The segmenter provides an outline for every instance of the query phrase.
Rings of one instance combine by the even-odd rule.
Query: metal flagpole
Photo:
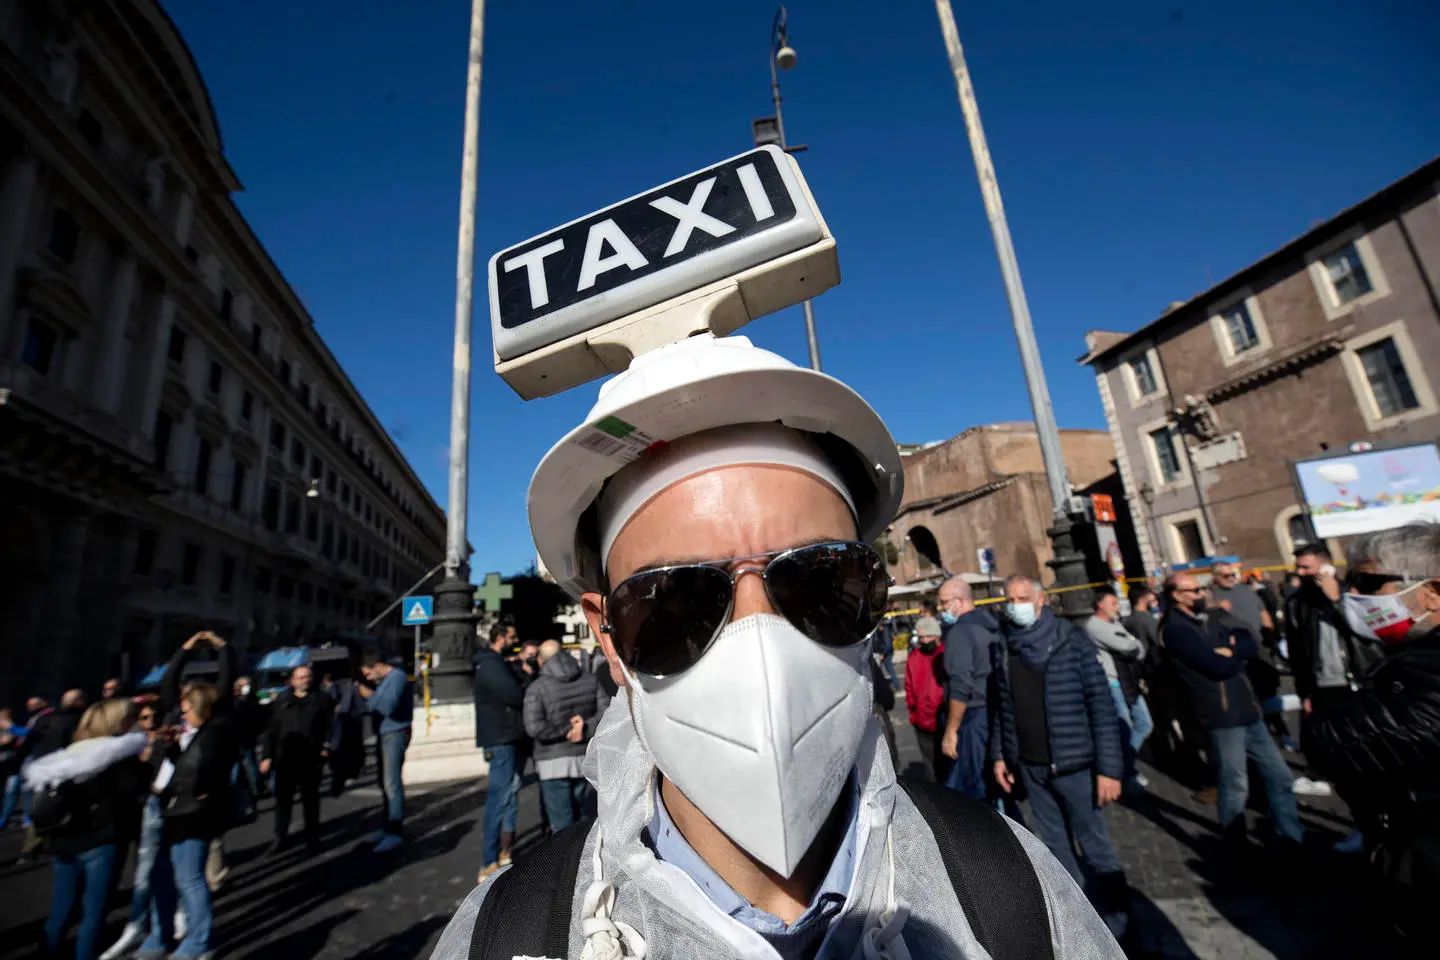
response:
[[[1054,545],[1054,558],[1049,562],[1055,572],[1057,586],[1078,586],[1086,583],[1084,559],[1075,548],[1073,537],[1075,521],[1083,519],[1083,509],[1073,493],[1064,458],[1058,429],[996,177],[950,0],[936,0],[937,11],[960,101],[985,206],[1001,268],[1027,386],[1052,503],[1055,525],[1049,532]],[[1074,590],[1060,594],[1068,616],[1076,616],[1088,612],[1085,591]]]
[[[465,105],[457,259],[449,477],[445,578],[436,591],[433,640],[435,648],[443,651],[441,674],[462,674],[467,671],[474,645],[473,587],[469,582],[467,530],[468,508],[468,471],[471,347],[474,271],[474,237],[478,168],[478,145],[484,23],[484,0],[472,0]],[[441,696],[464,696],[467,687],[457,676],[452,684],[445,675],[437,678]]]

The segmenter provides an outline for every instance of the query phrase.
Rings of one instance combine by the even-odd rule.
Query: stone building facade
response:
[[[1294,546],[1312,536],[1292,476],[1292,461],[1344,451],[1358,440],[1384,446],[1437,440],[1440,430],[1436,372],[1440,366],[1440,160],[1435,160],[1374,194],[1131,334],[1091,332],[1081,362],[1092,367],[1114,441],[1117,461],[1148,568],[1218,553],[1239,555],[1249,565],[1288,563]]]
[[[1052,524],[1051,504],[1037,435],[1033,423],[1004,423],[973,427],[945,442],[901,449],[905,477],[905,498],[886,538],[895,551],[890,571],[898,584],[924,583],[949,573],[980,575],[978,549],[993,548],[999,576],[1017,573],[1034,576],[1047,585],[1054,579],[1046,563],[1053,556],[1046,531]],[[1079,493],[1099,491],[1115,471],[1111,436],[1105,430],[1061,430],[1061,444],[1072,485]]]
[[[93,3],[23,0],[0,6],[0,702],[125,672],[135,677],[202,626],[229,636],[249,655],[286,643],[321,640],[357,630],[443,558],[445,518],[315,330],[310,316],[231,201],[240,184],[225,158],[218,125],[199,71],[172,23],[155,0],[103,0]]]

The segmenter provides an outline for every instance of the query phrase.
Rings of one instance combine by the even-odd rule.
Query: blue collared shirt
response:
[[[816,960],[818,949],[844,905],[854,872],[857,849],[859,794],[857,781],[852,773],[845,794],[849,801],[846,831],[840,849],[805,912],[789,927],[780,918],[756,908],[733,890],[693,849],[673,823],[661,799],[658,778],[653,793],[654,815],[646,831],[646,839],[659,859],[676,867],[690,877],[721,910],[765,938],[784,960]]]

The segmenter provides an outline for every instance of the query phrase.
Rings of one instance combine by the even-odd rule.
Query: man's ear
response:
[[[606,626],[604,611],[604,596],[597,592],[586,592],[581,598],[582,609],[592,632],[597,638],[607,660],[613,681],[621,688],[628,685],[614,646],[609,634],[601,627]]]
[[[1432,614],[1440,612],[1440,579],[1432,579],[1422,584],[1416,592],[1420,603],[1425,611]]]

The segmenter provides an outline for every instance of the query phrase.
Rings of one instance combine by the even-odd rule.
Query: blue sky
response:
[[[1104,426],[1092,375],[1075,363],[1088,328],[1133,329],[1440,152],[1440,9],[1432,0],[1216,2],[1202,5],[1131,0],[1077,4],[1038,0],[1029,4],[955,3],[1061,427]],[[236,201],[312,313],[317,327],[437,499],[445,504],[458,186],[469,0],[246,0],[165,0],[211,89],[229,159],[246,188]],[[798,0],[788,6],[798,67],[783,77],[787,130],[821,210],[837,238],[844,283],[815,301],[825,369],[864,393],[903,442],[944,438],[974,424],[1031,417],[1004,295],[934,7],[928,0]],[[477,235],[480,270],[491,252],[750,147],[749,120],[770,113],[764,45],[775,6],[756,0],[491,2],[487,18]],[[489,312],[477,287],[470,520],[475,572],[520,570],[533,558],[523,503],[529,476],[540,457],[593,403],[597,385],[524,404],[489,369]],[[746,335],[800,363],[807,359],[799,307],[752,323]]]

